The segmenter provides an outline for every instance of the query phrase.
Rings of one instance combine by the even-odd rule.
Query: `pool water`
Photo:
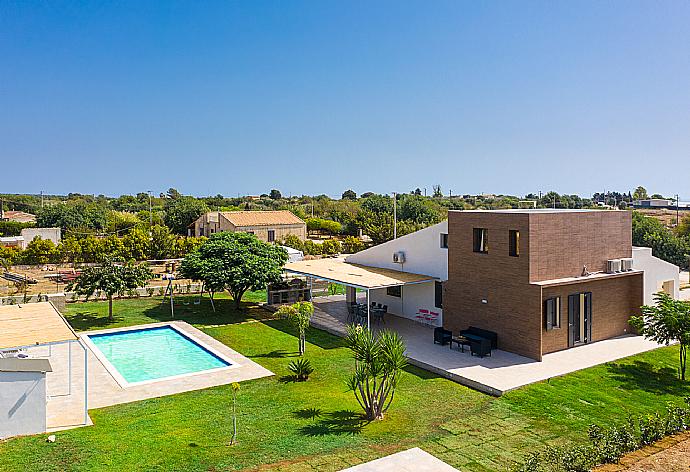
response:
[[[138,329],[117,332],[89,335],[88,337],[117,371],[128,383],[143,382],[230,366],[231,364],[211,352],[170,326]]]

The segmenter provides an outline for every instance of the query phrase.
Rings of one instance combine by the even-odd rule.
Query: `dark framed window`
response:
[[[443,296],[443,283],[439,281],[435,281],[435,307],[438,308],[442,308]]]
[[[545,325],[547,332],[555,328],[561,328],[561,301],[560,297],[553,297],[545,300],[544,305]]]
[[[267,238],[268,242],[274,242],[275,240],[275,230],[268,230],[268,234]]]
[[[440,236],[440,247],[446,249],[448,248],[448,234],[444,233],[441,233]]]
[[[402,294],[402,287],[400,286],[394,286],[390,287],[387,287],[386,291],[387,295],[400,298]]]
[[[488,229],[484,228],[473,228],[473,251],[479,253],[488,253]]]
[[[517,230],[509,230],[509,255],[515,257],[519,257],[520,253],[520,247],[519,249],[520,241],[520,232]]]

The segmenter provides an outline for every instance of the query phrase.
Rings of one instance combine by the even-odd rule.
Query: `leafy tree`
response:
[[[47,206],[38,211],[37,218],[37,227],[60,227],[64,233],[71,229],[79,229],[102,230],[106,227],[107,221],[107,211],[103,206],[93,203],[80,202],[76,203],[70,203]]]
[[[433,197],[435,198],[439,198],[443,197],[443,195],[442,190],[440,185],[434,185],[433,188]]]
[[[336,255],[342,253],[342,247],[340,242],[336,239],[328,239],[321,244],[322,254],[327,255]]]
[[[166,201],[165,210],[165,215],[164,219],[165,223],[174,233],[179,234],[186,235],[188,226],[203,214],[209,210],[205,203],[190,196],[181,196],[176,198],[171,198]]]
[[[197,250],[185,257],[180,267],[180,274],[184,277],[203,282],[209,290],[214,292],[227,290],[235,302],[235,306],[239,309],[242,297],[247,290],[257,289],[263,289],[270,283],[276,282],[281,279],[282,269],[288,258],[287,252],[279,246],[262,242],[253,234],[238,232],[223,232],[214,234],[203,243]]]
[[[74,291],[79,295],[84,295],[88,298],[98,291],[105,293],[109,305],[108,318],[110,322],[114,321],[112,305],[114,295],[122,295],[128,290],[135,289],[145,284],[153,275],[149,267],[144,264],[137,264],[130,262],[123,264],[116,264],[111,258],[107,258],[98,266],[84,268],[80,275],[66,287],[66,291]]]
[[[634,191],[632,197],[635,200],[641,200],[646,199],[648,198],[648,194],[646,189],[642,186],[638,186]]]
[[[175,237],[171,232],[169,228],[165,226],[155,225],[151,228],[151,236],[148,255],[151,259],[165,259],[171,257],[173,254],[175,246]]]
[[[654,194],[649,198],[656,199],[661,199],[665,198],[660,194],[656,193]]]
[[[67,237],[62,240],[58,248],[62,261],[66,261],[74,264],[75,263],[81,260],[81,245],[78,239],[74,237]]]
[[[361,210],[374,213],[392,213],[392,200],[389,196],[385,195],[379,195],[373,194],[361,200]]]
[[[101,242],[102,241],[89,234],[88,236],[79,240],[81,257],[84,262],[95,262],[103,259],[105,256]]]
[[[123,249],[122,250],[122,255],[124,259],[139,261],[146,260],[149,252],[150,240],[149,234],[141,228],[135,228],[122,238]]]
[[[413,196],[406,196],[400,203],[398,211],[398,218],[401,220],[407,220],[426,225],[434,224],[441,221],[441,215],[431,208],[427,202],[423,197]]]
[[[364,243],[358,238],[354,236],[346,236],[342,243],[342,252],[349,254],[353,254],[360,251],[364,249]]]
[[[633,212],[632,235],[633,245],[648,247],[652,248],[653,255],[678,266],[684,268],[688,266],[688,259],[690,256],[690,244],[687,239],[677,236],[669,229],[664,226],[660,221],[655,218],[647,217],[638,212]]]
[[[280,191],[276,189],[272,189],[270,192],[270,195],[269,195],[272,200],[278,200],[282,198],[282,195]]]
[[[22,253],[22,259],[24,264],[34,265],[45,264],[54,261],[58,253],[55,245],[52,240],[46,239],[41,239],[40,236],[36,236],[27,246]]]
[[[340,233],[342,229],[342,225],[336,221],[329,220],[320,218],[308,218],[306,221],[307,229],[310,231],[320,231],[335,235]]]
[[[368,420],[382,419],[384,414],[388,409],[393,401],[400,374],[407,364],[405,353],[406,347],[402,338],[398,333],[384,329],[376,337],[371,331],[360,326],[350,325],[348,329],[346,340],[348,346],[352,352],[355,362],[355,371],[348,380],[348,388],[354,392],[357,401],[363,409]]]
[[[310,302],[301,301],[291,305],[284,305],[279,308],[276,313],[279,316],[285,318],[292,323],[298,332],[299,342],[299,355],[303,356],[305,352],[306,342],[306,330],[310,325],[310,321],[314,311],[314,305]]]
[[[355,200],[357,199],[357,195],[356,194],[353,190],[349,189],[342,193],[342,199],[347,200]]]
[[[285,246],[290,247],[297,250],[302,251],[304,250],[304,245],[301,239],[297,236],[293,234],[288,234],[283,238],[282,245]]]
[[[664,292],[660,292],[655,295],[656,306],[641,306],[642,316],[631,317],[630,324],[647,338],[659,343],[669,344],[673,342],[678,342],[680,346],[679,357],[680,366],[679,370],[681,379],[685,380],[687,360],[687,349],[690,342],[690,301],[676,300]]]
[[[174,257],[184,257],[188,254],[198,249],[203,243],[207,238],[202,236],[203,237],[180,237],[176,238],[174,246]]]

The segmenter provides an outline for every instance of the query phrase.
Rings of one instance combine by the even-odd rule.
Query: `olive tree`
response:
[[[680,366],[679,370],[681,379],[685,380],[687,357],[687,349],[690,342],[690,302],[674,299],[665,292],[660,292],[655,295],[656,306],[641,306],[642,315],[631,317],[630,324],[648,339],[668,345],[672,342],[678,342],[680,347],[679,358]]]
[[[67,285],[66,290],[75,292],[79,295],[91,296],[97,291],[101,291],[105,294],[109,304],[108,319],[113,322],[113,296],[122,295],[128,290],[134,289],[144,285],[153,275],[149,267],[144,264],[136,264],[132,261],[125,263],[115,263],[112,259],[108,258],[97,266],[84,268],[78,277]]]
[[[352,352],[355,362],[355,371],[348,380],[348,388],[354,392],[357,401],[364,410],[366,419],[371,420],[381,419],[392,403],[400,374],[407,364],[405,353],[406,347],[402,338],[398,333],[387,330],[381,331],[378,335],[374,335],[371,330],[359,326],[351,325],[348,329],[346,340],[348,346]]]
[[[195,251],[185,257],[180,266],[179,272],[183,277],[203,282],[206,287],[211,293],[227,290],[235,302],[235,306],[239,309],[242,297],[246,291],[264,289],[270,283],[276,282],[281,279],[282,269],[288,258],[287,252],[281,247],[260,241],[255,235],[249,233],[235,232],[222,232],[214,234],[209,238]]]

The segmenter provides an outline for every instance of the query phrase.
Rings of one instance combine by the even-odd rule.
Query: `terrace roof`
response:
[[[78,340],[78,336],[57,309],[49,302],[42,302],[17,305],[0,306],[0,349],[38,345],[59,342]]]
[[[434,281],[436,277],[420,274],[399,271],[392,269],[373,267],[345,262],[343,259],[327,258],[328,259],[306,260],[285,264],[285,271],[292,273],[312,277],[363,289],[377,289],[389,287],[416,284]]]

